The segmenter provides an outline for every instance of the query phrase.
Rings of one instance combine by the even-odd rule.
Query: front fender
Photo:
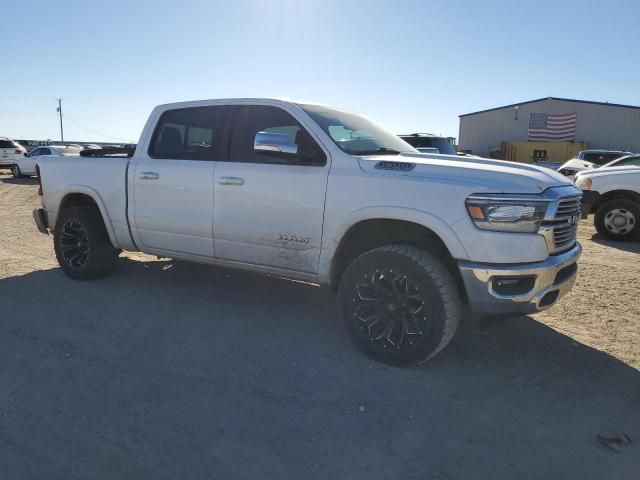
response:
[[[467,260],[469,256],[461,241],[449,224],[459,220],[455,219],[449,223],[438,217],[425,211],[403,207],[387,206],[371,206],[356,210],[341,219],[339,223],[329,230],[324,232],[318,271],[318,281],[322,284],[330,284],[332,263],[341,241],[352,226],[362,221],[369,220],[398,220],[410,222],[426,227],[437,235],[448,249],[453,258],[461,260]]]

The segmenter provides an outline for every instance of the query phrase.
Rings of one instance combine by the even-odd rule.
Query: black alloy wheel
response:
[[[384,270],[374,270],[364,274],[356,287],[352,298],[353,308],[353,316],[361,323],[359,328],[367,335],[370,341],[376,343],[383,348],[391,348],[399,350],[410,347],[418,337],[428,333],[429,327],[428,305],[421,295],[420,290],[416,283],[405,275],[391,269]]]
[[[89,241],[85,228],[76,220],[70,220],[63,224],[60,239],[60,244],[63,258],[67,266],[76,270],[80,270],[86,265],[89,254]]]

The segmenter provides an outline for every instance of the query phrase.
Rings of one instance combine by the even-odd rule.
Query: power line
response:
[[[100,119],[90,118],[83,116],[79,117],[74,117],[76,118],[80,118],[84,121],[94,122],[101,123],[105,123],[122,126],[136,128],[134,127],[139,127],[139,125],[127,124],[129,123],[115,122],[110,120]]]
[[[64,118],[70,121],[79,127],[90,132],[100,136],[106,138],[114,140],[118,140],[126,142],[130,140],[124,138],[111,136],[94,130],[83,125],[64,114]]]
[[[53,113],[33,112],[26,112],[28,113],[22,112],[0,112],[0,115],[27,115],[25,116],[34,115],[53,115]]]
[[[57,98],[56,97],[36,96],[20,96],[4,95],[0,95],[0,98],[4,98],[25,99],[38,99],[43,100],[41,99],[52,100],[57,100]]]

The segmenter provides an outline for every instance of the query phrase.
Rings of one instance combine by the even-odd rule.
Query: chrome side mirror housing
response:
[[[294,156],[298,154],[298,145],[292,142],[290,137],[285,134],[260,131],[256,134],[254,142],[254,152],[258,153],[276,155]]]

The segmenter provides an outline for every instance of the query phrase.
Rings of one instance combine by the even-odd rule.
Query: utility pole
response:
[[[59,112],[60,127],[61,141],[62,142],[64,143],[63,127],[62,118],[62,113],[61,98],[59,98],[58,101],[58,105],[57,112]]]

